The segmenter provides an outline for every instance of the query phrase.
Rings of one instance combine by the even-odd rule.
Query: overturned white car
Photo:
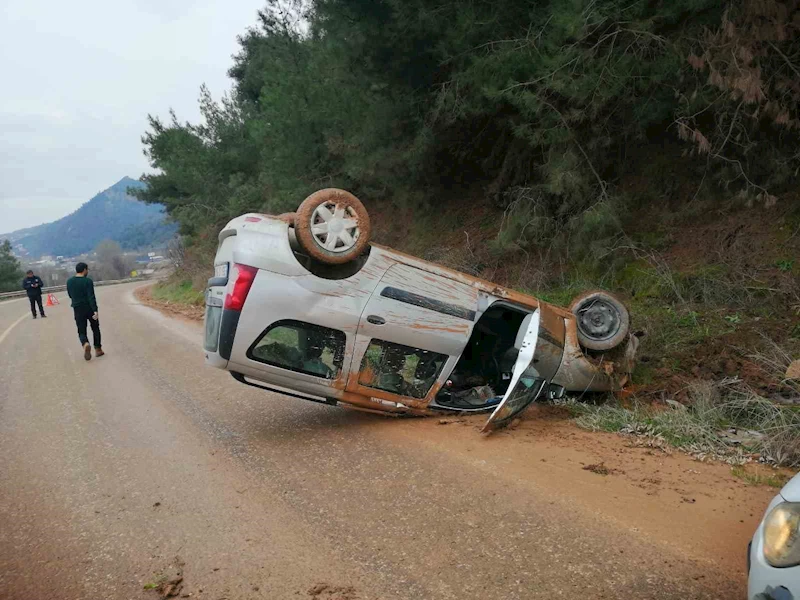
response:
[[[277,216],[246,214],[231,221],[219,234],[219,245],[206,295],[205,346],[207,364],[230,371],[239,381],[290,396],[380,413],[428,415],[445,411],[493,411],[484,431],[503,426],[537,398],[573,392],[618,390],[628,381],[638,340],[630,334],[629,312],[619,300],[602,290],[583,294],[566,310],[538,299],[369,242],[369,216],[359,200],[343,190],[325,189],[308,197],[295,213]]]

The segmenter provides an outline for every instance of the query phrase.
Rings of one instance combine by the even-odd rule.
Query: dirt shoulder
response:
[[[526,513],[530,502],[556,507],[556,514],[574,514],[576,519],[587,519],[605,530],[628,533],[655,546],[668,546],[686,559],[724,572],[730,581],[745,585],[745,549],[768,503],[778,490],[772,486],[748,484],[730,465],[714,462],[702,462],[683,453],[639,438],[608,433],[593,433],[577,428],[568,409],[536,404],[526,411],[517,426],[485,436],[478,432],[487,415],[417,419],[368,419],[358,426],[369,430],[369,435],[393,447],[411,449],[420,456],[438,457],[467,495],[491,496],[507,483],[509,489],[525,489],[524,495],[510,499],[504,494],[505,502],[519,503],[519,512]],[[167,304],[154,302],[144,287],[136,291],[139,300],[173,317],[186,318],[185,312]],[[754,464],[743,467],[748,473],[769,475],[788,472]],[[333,437],[343,416],[331,415],[331,422],[318,424]],[[289,412],[302,411],[302,403]]]
[[[170,316],[178,317],[196,322],[202,322],[205,308],[186,304],[159,300],[153,297],[152,291],[155,284],[152,284],[138,288],[134,292],[136,299],[141,303],[156,309]]]
[[[484,436],[478,433],[485,416],[393,421],[379,426],[382,434],[396,441],[423,445],[491,475],[528,488],[532,494],[547,494],[563,504],[564,509],[590,515],[615,527],[676,548],[684,555],[700,561],[711,561],[724,568],[733,580],[744,580],[745,551],[767,505],[779,490],[765,485],[751,485],[733,474],[731,466],[716,462],[701,462],[677,450],[651,445],[639,438],[580,430],[572,421],[569,412],[559,407],[533,405],[516,427]],[[783,472],[758,465],[746,465],[748,472]]]
[[[500,474],[536,486],[547,486],[599,516],[618,520],[623,526],[640,528],[664,540],[671,540],[689,550],[703,545],[710,552],[726,555],[732,560],[742,552],[777,489],[769,485],[749,483],[742,473],[752,476],[750,481],[786,480],[794,473],[753,463],[736,469],[727,464],[711,461],[701,462],[678,450],[637,437],[582,430],[576,426],[569,411],[559,407],[536,405],[527,410],[517,426],[484,437],[478,432],[487,415],[378,422],[376,427],[391,438],[411,437],[438,450],[496,471]],[[135,289],[135,296],[141,302],[169,316],[197,323],[203,320],[203,308],[157,300],[151,295],[152,285]]]

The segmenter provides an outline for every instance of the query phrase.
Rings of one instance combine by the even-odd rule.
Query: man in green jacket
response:
[[[78,331],[79,338],[84,350],[84,357],[87,362],[92,358],[91,348],[87,335],[87,321],[91,326],[95,351],[95,355],[99,357],[104,355],[101,345],[101,336],[97,303],[94,291],[93,281],[88,276],[88,264],[81,262],[76,265],[76,274],[67,281],[67,292],[70,298]]]

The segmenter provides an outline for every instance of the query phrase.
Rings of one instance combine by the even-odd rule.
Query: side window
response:
[[[384,391],[415,398],[424,398],[437,378],[447,359],[446,355],[380,340],[372,339],[364,356],[359,375],[359,384]]]
[[[251,347],[247,357],[257,361],[298,372],[328,379],[336,379],[341,371],[343,363],[346,338],[343,332],[316,325],[295,321],[280,321],[269,327]]]

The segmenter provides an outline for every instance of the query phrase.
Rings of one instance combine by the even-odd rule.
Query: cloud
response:
[[[126,175],[137,177],[150,169],[139,141],[147,126],[147,113],[163,116],[173,107],[181,120],[199,120],[197,100],[200,85],[206,83],[217,98],[231,86],[226,74],[237,48],[236,37],[255,23],[257,10],[262,7],[262,0],[200,0],[190,3],[173,0],[120,0],[112,3],[96,0],[30,0],[6,4],[0,26],[0,76],[4,84],[0,107],[0,233],[60,218],[76,208],[75,202],[85,201]]]

